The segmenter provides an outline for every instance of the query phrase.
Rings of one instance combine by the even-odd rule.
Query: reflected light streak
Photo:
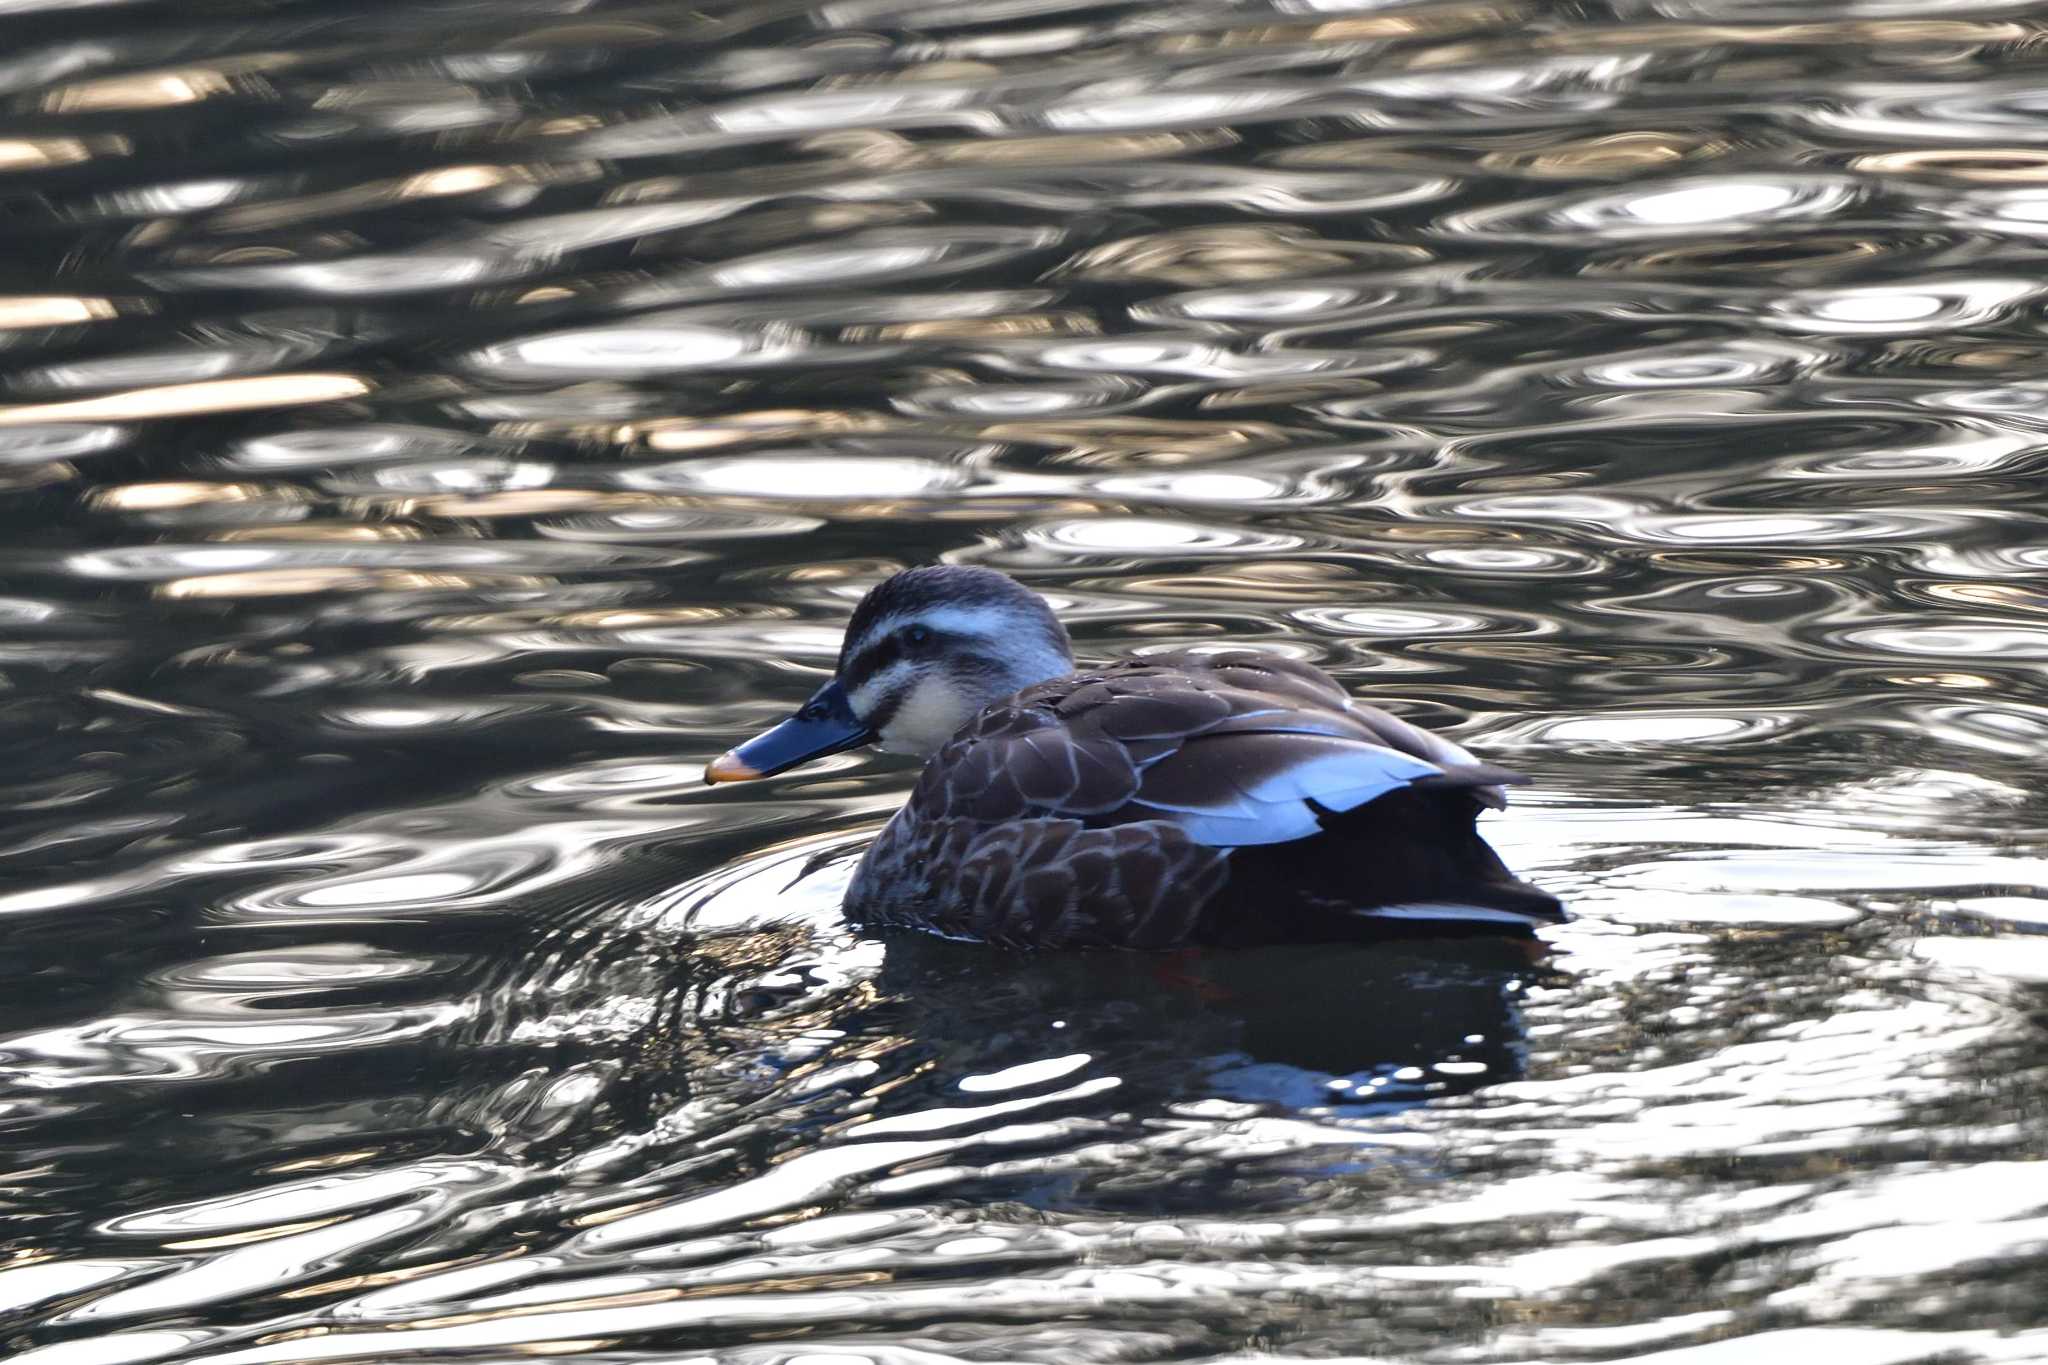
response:
[[[0,330],[13,330],[81,324],[116,317],[117,310],[111,300],[102,298],[55,296],[0,296]]]
[[[334,402],[365,396],[373,390],[370,382],[357,376],[335,372],[242,378],[156,387],[73,401],[0,408],[0,427],[22,426],[48,422],[144,420]]]

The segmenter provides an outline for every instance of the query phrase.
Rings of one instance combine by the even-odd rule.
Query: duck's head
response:
[[[834,676],[790,718],[722,755],[706,768],[706,781],[716,783],[765,777],[862,744],[875,743],[885,751],[929,757],[981,709],[1029,685],[1073,671],[1069,636],[1043,599],[997,571],[978,567],[937,566],[903,570],[871,589],[856,608],[844,637]]]

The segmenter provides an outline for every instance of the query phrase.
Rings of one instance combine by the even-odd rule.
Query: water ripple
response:
[[[0,2],[0,202],[13,272],[0,297],[0,717],[10,763],[0,781],[1,1354],[35,1365],[537,1355],[795,1365],[1219,1361],[2036,1360],[2048,1355],[2048,1133],[2041,1122],[2048,843],[2036,795],[2048,726],[2041,253],[2048,195],[2034,8],[2020,0],[1612,0],[1612,4],[809,0],[794,5],[210,6]],[[1018,955],[852,931],[837,911],[856,858],[911,781],[902,759],[852,751],[756,785],[705,788],[703,764],[816,689],[860,594],[895,567],[933,561],[999,565],[1055,602],[1082,658],[1247,647],[1301,660],[1531,779],[1483,828],[1506,862],[1573,906],[1540,947],[1485,939],[1179,955]]]
[[[1441,230],[1450,236],[1503,237],[1563,244],[1587,234],[1608,241],[1695,237],[1705,233],[1759,233],[1790,223],[1803,223],[1847,214],[1869,191],[1853,178],[1825,175],[1701,176],[1656,181],[1642,188],[1561,195],[1545,201],[1515,203],[1453,215],[1442,221]]]

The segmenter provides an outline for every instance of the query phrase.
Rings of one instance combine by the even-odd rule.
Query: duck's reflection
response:
[[[713,993],[728,1001],[726,1046],[844,1061],[862,1057],[881,1066],[865,1118],[911,1132],[924,1111],[1000,1104],[1012,1115],[1037,1107],[1028,1098],[1114,1076],[1115,1100],[1086,1105],[1137,1117],[1204,1100],[1250,1103],[1270,1113],[1313,1109],[1364,1116],[1520,1077],[1526,1062],[1520,1000],[1529,983],[1555,976],[1547,943],[1532,934],[1497,928],[1453,938],[1387,931],[1376,940],[1154,952],[1010,951],[908,931],[863,937],[844,928],[837,905],[857,845],[836,836],[795,843],[724,869],[660,899],[650,923],[659,938],[676,937],[682,961],[726,960],[718,975],[749,987]],[[700,1015],[680,1036],[696,1036],[708,1022]],[[770,919],[785,927],[772,937],[758,931]]]
[[[1351,1112],[1403,1105],[1515,1078],[1525,1063],[1518,999],[1528,980],[1543,971],[1544,944],[1534,938],[1409,939],[1369,944],[1296,945],[1155,955],[1120,953],[1006,953],[914,935],[888,939],[877,985],[894,1026],[930,1047],[940,1082],[967,1091],[1004,1089],[1007,1076],[1029,1082],[1054,1058],[1084,1055],[1120,1076],[1119,1107],[1219,1098],[1299,1108],[1340,1106]]]

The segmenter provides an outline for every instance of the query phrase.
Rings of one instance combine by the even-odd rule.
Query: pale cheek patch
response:
[[[967,715],[956,694],[939,680],[928,678],[919,681],[896,711],[882,734],[882,747],[887,751],[927,755],[942,746],[965,722]]]
[[[898,664],[868,679],[859,687],[848,694],[849,703],[856,715],[865,718],[874,715],[892,691],[904,685],[913,670],[908,664]]]

